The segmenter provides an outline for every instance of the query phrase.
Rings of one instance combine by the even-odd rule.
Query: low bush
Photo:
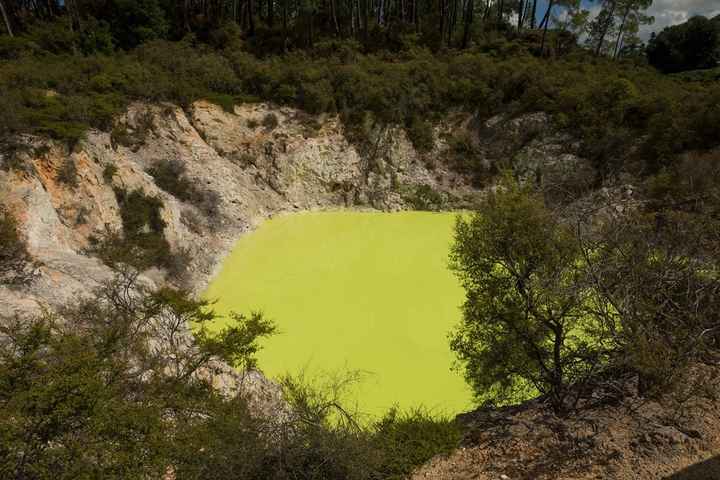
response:
[[[122,471],[122,478],[163,477],[169,465],[176,465],[175,454],[186,448],[199,454],[204,449],[200,438],[186,435],[192,428],[230,409],[222,407],[243,403],[242,399],[226,403],[213,389],[208,375],[215,360],[222,359],[241,368],[252,362],[258,339],[273,334],[274,326],[259,316],[231,315],[229,326],[210,337],[207,323],[215,318],[207,302],[193,300],[187,292],[168,289],[148,290],[129,273],[120,275],[91,294],[53,314],[48,312],[22,319],[3,318],[0,324],[0,386],[2,446],[0,450],[0,477],[5,478],[51,478],[66,479],[99,475],[106,477]],[[188,335],[187,324],[196,325],[196,336]],[[242,457],[245,451],[237,449],[235,456]],[[192,443],[176,444],[179,438]]]
[[[271,131],[275,129],[279,124],[277,116],[273,113],[268,113],[263,117],[262,124],[265,129]]]
[[[104,166],[103,171],[103,179],[106,185],[112,185],[113,179],[116,174],[118,170],[116,165],[112,163],[109,163]]]
[[[420,152],[428,152],[433,149],[435,142],[432,125],[427,121],[418,119],[417,117],[413,117],[409,123],[406,130],[408,137],[415,148]]]
[[[641,206],[619,208],[614,197],[605,204],[576,205],[570,212],[553,209],[540,193],[509,179],[487,197],[474,216],[457,220],[450,264],[466,291],[462,320],[450,337],[451,347],[478,399],[499,403],[516,403],[539,395],[561,414],[567,414],[609,382],[620,397],[631,383],[618,387],[622,382],[633,381],[639,395],[649,397],[684,395],[686,400],[703,393],[703,365],[714,364],[720,356],[720,339],[718,321],[720,282],[717,238],[720,170],[716,155],[691,155],[672,172],[665,171],[652,177],[646,185],[650,200]],[[597,209],[606,207],[602,222],[598,222]]]
[[[406,478],[414,469],[440,454],[449,454],[460,444],[461,436],[460,430],[454,421],[447,418],[435,416],[421,408],[404,413],[393,409],[374,425],[373,445],[383,453],[382,460],[379,470],[381,478],[401,480]]]
[[[58,169],[57,180],[60,182],[73,189],[77,188],[79,185],[78,178],[78,174],[77,167],[74,160],[70,157],[67,157],[63,162],[59,170]]]
[[[28,269],[32,262],[31,258],[28,252],[26,244],[20,234],[17,221],[5,208],[0,207],[0,284],[19,284],[26,283],[31,279],[31,275]]]
[[[404,200],[409,203],[414,210],[429,211],[438,211],[443,209],[446,203],[443,194],[432,188],[432,186],[423,184],[422,185],[406,187],[409,191],[403,194]]]
[[[101,238],[92,238],[89,253],[96,255],[107,264],[114,267],[123,264],[143,270],[155,266],[163,268],[167,268],[174,263],[173,254],[164,234],[166,224],[162,217],[163,202],[159,198],[146,195],[144,191],[140,189],[129,191],[122,188],[116,187],[115,194],[120,210],[120,215],[122,222],[122,231],[118,232],[107,230]]]

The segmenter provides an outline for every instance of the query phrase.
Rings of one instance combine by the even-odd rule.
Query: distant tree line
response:
[[[713,19],[697,16],[682,24],[666,28],[657,35],[653,34],[648,44],[647,55],[649,63],[665,73],[671,73],[683,71],[716,67],[720,61],[720,15]]]
[[[6,33],[12,36],[28,29],[38,22],[50,22],[62,17],[70,30],[96,37],[100,44],[126,50],[153,39],[179,39],[188,34],[194,34],[204,38],[215,35],[222,25],[235,24],[245,37],[258,43],[264,53],[283,51],[293,48],[311,47],[318,41],[326,38],[355,39],[368,48],[394,48],[408,35],[420,38],[424,44],[437,48],[444,46],[466,48],[478,32],[497,31],[521,33],[534,30],[541,31],[541,52],[545,46],[549,29],[577,35],[588,33],[588,41],[595,52],[618,56],[623,50],[638,44],[637,27],[652,20],[641,13],[653,0],[595,0],[600,4],[601,14],[591,21],[589,12],[581,7],[581,0],[552,0],[541,8],[537,0],[176,0],[49,0],[45,2],[30,0],[0,0],[0,6]]]

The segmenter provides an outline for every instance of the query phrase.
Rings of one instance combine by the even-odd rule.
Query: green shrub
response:
[[[450,166],[457,171],[470,176],[474,186],[480,188],[486,185],[488,181],[496,177],[499,172],[496,162],[483,158],[467,132],[462,132],[451,136],[448,140]]]
[[[263,117],[262,122],[263,127],[269,131],[273,130],[279,125],[279,121],[277,117],[274,113],[268,113]]]
[[[148,196],[140,189],[136,189],[129,192],[121,188],[116,188],[115,193],[120,209],[120,213],[125,234],[131,237],[141,235],[145,233],[162,234],[166,226],[165,222],[162,218],[162,213],[163,203],[161,198]]]
[[[176,260],[164,233],[166,224],[162,217],[163,202],[159,198],[146,195],[144,191],[140,189],[130,191],[117,187],[113,189],[120,209],[120,215],[122,222],[122,231],[118,232],[107,230],[101,238],[92,238],[89,253],[96,255],[105,263],[111,266],[122,264],[129,265],[138,269],[143,270],[154,266],[168,269],[172,266],[175,271],[182,270],[176,267]]]
[[[234,97],[232,95],[222,94],[211,94],[205,97],[207,100],[221,107],[225,112],[230,113],[234,113],[235,101]]]
[[[430,152],[434,147],[434,135],[432,125],[428,122],[415,117],[413,117],[409,123],[406,130],[408,137],[415,148],[420,152]]]
[[[243,397],[228,398],[218,395],[212,386],[213,365],[220,359],[244,371],[254,361],[259,339],[274,334],[275,325],[259,316],[230,315],[224,329],[210,336],[208,323],[217,318],[207,301],[195,300],[188,292],[166,288],[151,290],[133,275],[118,274],[98,289],[53,312],[31,313],[21,319],[3,317],[0,323],[0,383],[2,390],[0,469],[3,478],[44,478],[65,479],[115,476],[118,471],[121,478],[163,478],[171,464],[179,478],[223,478],[209,475],[226,465],[219,456],[206,456],[204,452],[218,453],[218,444],[236,437],[240,442],[228,442],[225,450],[236,465],[244,463],[257,472],[252,478],[269,478],[259,469],[273,453],[262,433],[267,422],[255,420]],[[190,467],[198,467],[208,475],[191,476]],[[186,335],[186,326],[193,324],[196,335]],[[253,447],[265,455],[260,457],[248,455]]]
[[[67,157],[63,162],[58,172],[57,176],[57,180],[62,183],[73,189],[77,188],[79,186],[78,177],[78,173],[77,168],[75,162],[71,157]]]
[[[457,356],[459,364],[479,401],[518,403],[541,394],[557,414],[566,414],[582,393],[582,387],[606,366],[613,351],[613,319],[594,315],[589,305],[601,300],[581,287],[582,243],[575,238],[571,229],[551,212],[541,195],[507,178],[502,187],[490,193],[471,218],[458,217],[450,259],[450,267],[457,276],[466,292],[462,320],[449,336],[451,349]]]
[[[17,220],[6,209],[0,206],[0,284],[14,284],[27,283],[31,278],[28,268],[32,261],[27,249],[26,243],[20,235]]]
[[[104,166],[103,171],[103,179],[106,185],[112,185],[113,179],[118,171],[118,169],[116,165],[112,163],[109,163]]]
[[[14,59],[0,63],[0,106],[6,113],[0,120],[0,130],[5,136],[17,133],[36,133],[74,144],[92,127],[112,131],[113,142],[136,148],[142,143],[142,127],[131,133],[122,126],[113,126],[112,119],[132,101],[170,101],[184,106],[205,97],[231,111],[236,101],[266,101],[303,108],[312,113],[340,112],[348,140],[369,156],[371,150],[364,148],[378,130],[391,125],[403,125],[418,151],[430,151],[433,145],[432,120],[457,109],[478,114],[478,121],[499,113],[515,115],[541,110],[555,116],[559,127],[580,141],[583,154],[592,159],[603,176],[618,169],[627,156],[642,166],[656,164],[647,170],[656,171],[687,148],[712,148],[720,142],[711,125],[716,125],[718,88],[714,82],[690,82],[658,74],[654,69],[576,54],[560,57],[551,62],[528,55],[524,47],[516,42],[486,42],[483,48],[435,54],[421,47],[396,53],[386,52],[374,54],[352,51],[353,42],[322,42],[319,48],[326,56],[297,51],[281,56],[257,57],[239,48],[211,49],[191,37],[175,42],[159,39],[148,41],[127,53],[72,55],[82,40],[65,25],[53,23],[32,28],[24,44],[8,40],[7,55]],[[157,18],[144,17],[140,24],[154,25],[146,38],[158,37]],[[277,127],[277,118],[267,117],[260,121],[268,131]],[[156,12],[156,2],[151,0],[148,12]],[[220,37],[235,38],[230,30]],[[102,38],[102,26],[98,26],[95,32]]]
[[[32,54],[38,47],[24,38],[18,37],[11,37],[3,35],[0,39],[0,59],[5,60],[18,60],[23,56]]]
[[[444,196],[429,185],[424,184],[411,187],[409,192],[404,194],[403,197],[411,206],[414,210],[427,211],[438,211],[443,209],[446,203]]]
[[[397,409],[392,409],[380,420],[374,425],[373,444],[382,454],[382,461],[379,468],[380,478],[401,480],[406,478],[414,469],[440,454],[449,454],[460,445],[461,433],[455,422],[447,418],[434,416],[421,408],[401,414]]]
[[[329,81],[324,80],[314,82],[301,84],[298,99],[299,106],[309,113],[314,114],[333,111],[335,109],[334,102],[334,94],[332,86]]]
[[[8,171],[29,172],[33,167],[26,154],[32,154],[32,148],[25,142],[10,138],[3,142],[0,142],[0,169],[7,172]]]

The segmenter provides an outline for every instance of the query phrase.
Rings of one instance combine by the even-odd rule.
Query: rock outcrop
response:
[[[543,133],[549,132],[549,118],[539,114],[511,119],[499,116],[482,123],[468,114],[453,114],[435,126],[436,146],[429,152],[419,153],[400,127],[374,127],[367,138],[373,148],[361,149],[348,142],[339,118],[330,116],[312,117],[298,110],[261,104],[239,104],[231,114],[208,102],[197,102],[186,110],[170,104],[158,105],[135,104],[117,121],[112,132],[89,131],[85,139],[72,149],[49,140],[27,137],[20,140],[27,148],[12,159],[0,156],[0,203],[16,216],[35,262],[33,282],[19,289],[0,285],[0,303],[3,315],[21,314],[61,305],[110,279],[113,271],[86,251],[95,239],[123,227],[115,189],[140,190],[163,201],[164,234],[173,252],[181,252],[188,261],[180,281],[155,268],[143,273],[144,281],[160,285],[166,282],[181,283],[201,293],[236,240],[268,217],[292,211],[341,208],[405,209],[414,206],[413,193],[418,187],[438,193],[447,208],[468,206],[483,195],[468,176],[453,168],[451,140],[461,134],[472,143],[480,164],[502,163],[504,158],[534,158],[526,164],[535,171],[566,161],[564,139],[554,135],[543,141]],[[181,164],[196,189],[213,193],[213,217],[197,205],[179,199],[159,187],[147,170],[158,162],[170,160]],[[215,382],[228,391],[244,381],[229,370]],[[261,376],[252,375],[251,389],[268,392]],[[573,157],[570,170],[583,160]]]
[[[697,398],[678,405],[670,395],[657,400],[639,397],[627,391],[625,398],[593,402],[582,407],[569,418],[556,417],[542,402],[532,401],[520,406],[495,409],[482,409],[457,417],[467,433],[463,447],[446,457],[437,457],[412,475],[412,480],[430,479],[439,480],[494,480],[504,478],[510,480],[587,480],[603,479],[624,480],[646,479],[669,480],[713,479],[720,478],[717,454],[720,449],[720,412],[717,401]],[[697,476],[689,472],[699,471]]]

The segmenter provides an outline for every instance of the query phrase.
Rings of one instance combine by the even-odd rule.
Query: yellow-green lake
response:
[[[312,376],[348,370],[357,370],[368,373],[355,391],[361,412],[377,415],[395,404],[404,409],[423,405],[437,413],[454,414],[471,407],[471,393],[459,373],[451,370],[453,358],[448,346],[447,333],[459,320],[463,291],[447,266],[455,213],[408,212],[390,213],[341,211],[285,215],[266,221],[255,231],[241,238],[206,292],[206,297],[217,300],[218,313],[261,311],[278,325],[280,333],[264,342],[258,367],[271,377],[302,371]]]

